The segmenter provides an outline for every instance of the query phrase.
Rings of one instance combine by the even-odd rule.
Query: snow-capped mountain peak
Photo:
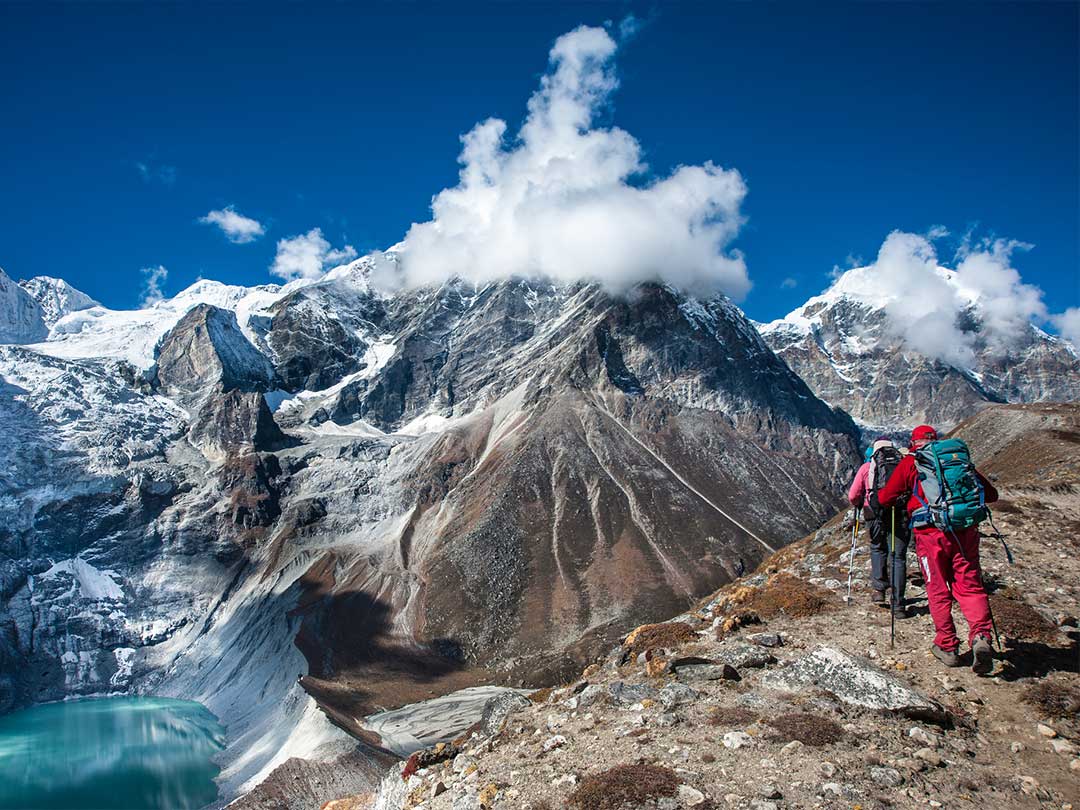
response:
[[[1019,402],[1071,400],[1080,397],[1080,362],[1073,347],[1028,322],[992,320],[993,308],[985,293],[966,283],[963,274],[938,265],[921,277],[923,296],[913,293],[910,279],[896,278],[874,266],[848,269],[826,290],[782,318],[757,327],[768,344],[823,400],[843,408],[867,426],[902,427],[925,421],[946,428],[987,402]]]
[[[822,313],[846,302],[870,312],[887,310],[898,302],[907,292],[903,286],[883,284],[880,271],[871,265],[850,269],[840,274],[824,292],[810,298],[802,305],[781,318],[770,322],[756,324],[764,336],[778,331],[805,333],[822,324]],[[950,295],[955,297],[962,307],[977,307],[979,302],[979,292],[964,285],[959,275],[953,270],[937,265],[933,271]]]
[[[35,299],[41,307],[45,324],[50,328],[61,318],[71,313],[101,305],[96,301],[64,280],[48,276],[37,276],[28,280],[21,280],[18,284]]]

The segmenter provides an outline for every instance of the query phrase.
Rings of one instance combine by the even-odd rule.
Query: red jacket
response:
[[[918,480],[914,453],[909,453],[902,459],[889,478],[885,486],[878,491],[878,500],[882,507],[891,507],[903,497],[907,496],[906,508],[909,516],[922,505],[916,495],[916,487],[919,497],[923,496],[922,487]],[[998,493],[995,487],[980,473],[976,469],[976,475],[984,487],[985,503],[994,503],[998,498]]]

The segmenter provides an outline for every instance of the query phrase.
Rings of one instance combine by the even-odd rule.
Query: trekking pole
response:
[[[891,517],[890,545],[889,566],[889,577],[891,585],[891,605],[890,614],[891,618],[890,631],[890,648],[893,648],[895,644],[895,616],[897,604],[897,592],[895,572],[895,507],[890,509]]]
[[[998,650],[1003,652],[1003,648],[1001,644],[1000,638],[992,610],[989,603],[989,596],[987,602],[988,611]]]
[[[996,526],[993,521],[992,512],[987,507],[987,519],[993,531],[989,536],[996,538],[1001,542],[1006,555],[1007,560],[1010,565],[1014,564],[1014,558],[1010,549],[1005,540],[1005,537],[1002,533]]]
[[[854,521],[852,529],[852,538],[849,559],[849,571],[846,602],[850,605],[851,599],[852,580],[853,570],[853,559],[855,551],[859,519],[857,506],[853,509],[854,517]]]
[[[1005,541],[1004,536],[993,522],[991,511],[987,508],[988,521],[996,537],[1001,543],[1005,552],[1008,564],[1013,566],[1014,560],[1011,550]],[[987,596],[987,607],[995,637],[996,644],[999,651],[1003,651],[995,619],[990,605],[989,594]]]

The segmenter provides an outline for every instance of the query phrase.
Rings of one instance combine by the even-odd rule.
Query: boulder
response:
[[[658,697],[662,705],[669,710],[675,707],[695,700],[699,695],[699,693],[682,683],[673,683],[664,687],[660,691]]]
[[[800,692],[817,689],[829,692],[845,703],[866,709],[898,714],[907,717],[938,723],[948,722],[948,716],[944,709],[921,692],[886,673],[865,659],[835,648],[823,646],[785,666],[762,677],[762,686],[788,692]]]
[[[776,663],[776,658],[761,646],[745,643],[736,643],[722,646],[715,656],[719,662],[727,664],[736,669],[753,668],[760,668]]]
[[[764,647],[771,648],[783,646],[783,636],[778,633],[763,632],[749,635],[746,639],[751,643]]]
[[[483,709],[480,720],[482,732],[485,736],[492,736],[501,731],[509,717],[513,714],[531,706],[531,701],[522,694],[512,691],[504,691],[488,700]]]
[[[739,749],[754,744],[754,739],[749,734],[739,731],[733,731],[725,734],[722,739],[722,743],[726,748],[735,749]]]
[[[708,680],[724,680],[737,681],[742,680],[736,669],[727,664],[694,664],[681,667],[676,671],[676,676],[681,680],[690,682]]]
[[[577,696],[578,702],[578,708],[582,709],[592,705],[602,700],[609,694],[603,685],[597,684],[590,684],[583,689]]]
[[[639,684],[627,684],[621,681],[617,681],[609,685],[608,690],[609,697],[614,704],[624,706],[629,706],[647,699],[656,699],[658,693],[656,689],[647,685]]]

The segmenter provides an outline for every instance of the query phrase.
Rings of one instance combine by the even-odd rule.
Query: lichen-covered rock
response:
[[[608,695],[613,703],[623,706],[629,706],[647,699],[656,699],[658,693],[656,689],[650,686],[642,684],[627,684],[621,681],[617,681],[608,685]]]
[[[918,690],[905,684],[864,659],[837,648],[822,646],[786,666],[765,675],[762,682],[765,686],[787,691],[803,691],[818,689],[829,692],[844,702],[867,709],[897,713],[905,716],[939,722],[946,721],[947,715],[943,708]]]
[[[525,709],[532,705],[531,701],[521,693],[507,690],[493,697],[485,704],[479,723],[482,733],[488,736],[496,734],[501,731],[508,718],[518,711]]]
[[[776,662],[776,658],[760,646],[752,644],[736,642],[722,646],[715,656],[718,661],[729,665],[737,670],[747,668],[763,668]]]

